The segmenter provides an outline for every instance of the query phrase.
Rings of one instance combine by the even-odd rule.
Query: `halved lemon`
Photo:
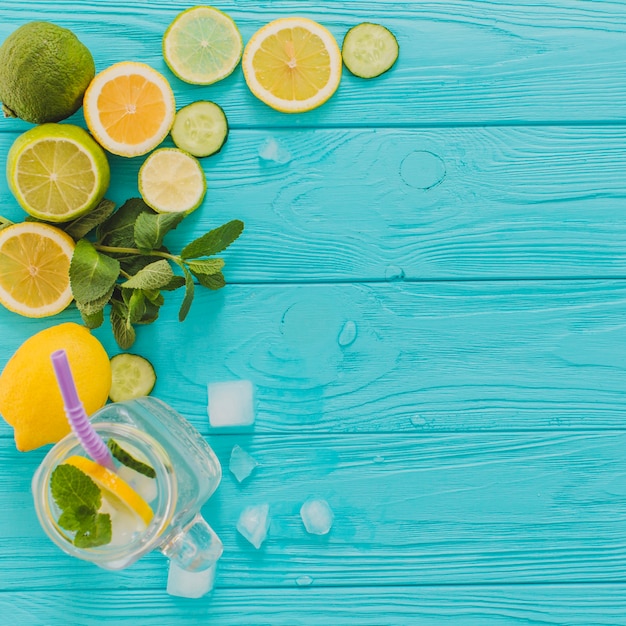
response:
[[[137,62],[121,62],[113,65],[96,75],[86,91],[83,104],[85,119],[90,131],[99,143],[110,152],[121,156],[132,157],[146,154],[160,144],[167,135],[173,123],[176,109],[174,95],[170,85],[164,76],[146,64]]]
[[[253,35],[245,48],[242,63],[245,79],[252,93],[267,105],[282,112],[293,113],[311,110],[326,102],[334,93],[339,85],[342,71],[342,59],[339,47],[333,36],[324,26],[307,18],[294,17],[277,19],[263,27]]]
[[[180,12],[167,29],[163,38],[163,56],[168,66],[177,77],[188,83],[204,85],[215,83],[231,74],[240,60],[243,49],[242,37],[234,21],[226,14],[213,7],[207,6],[196,6]]]
[[[206,190],[206,179],[202,167],[197,159],[186,152],[176,148],[160,148],[147,157],[140,169],[138,177],[138,185],[140,193],[143,199],[151,208],[160,213],[188,213],[194,210],[202,203]]]
[[[105,152],[83,128],[69,124],[47,123],[32,128],[20,135],[11,146],[7,159],[7,179],[11,190],[24,210],[31,215],[45,221],[62,222],[74,219],[93,209],[104,196],[110,181],[110,170]]]
[[[100,487],[108,491],[118,498],[122,503],[137,514],[147,526],[151,521],[154,515],[153,511],[150,506],[139,493],[132,488],[128,483],[119,476],[107,468],[102,466],[88,458],[75,455],[65,459],[62,463],[71,465],[77,468],[86,474]]]
[[[7,309],[28,317],[46,317],[58,313],[67,307],[72,300],[69,275],[69,268],[75,245],[73,239],[63,231],[53,226],[35,222],[25,222],[12,225],[0,231],[0,301]]]

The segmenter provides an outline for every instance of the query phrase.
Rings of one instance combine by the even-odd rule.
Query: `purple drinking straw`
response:
[[[115,469],[111,453],[104,441],[97,433],[93,427],[78,396],[74,381],[65,350],[61,349],[52,353],[51,358],[53,366],[64,403],[65,412],[73,432],[88,455],[99,464],[113,470]]]

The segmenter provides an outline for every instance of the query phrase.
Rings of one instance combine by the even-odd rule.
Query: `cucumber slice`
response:
[[[345,65],[353,75],[363,78],[374,78],[389,70],[394,64],[398,57],[399,51],[399,45],[394,35],[386,28],[378,24],[364,22],[353,27],[345,35],[342,46],[342,56]]]
[[[123,448],[113,439],[109,439],[107,445],[113,456],[123,465],[150,478],[156,478],[156,472],[151,466],[135,458]]]
[[[133,354],[123,353],[113,357],[110,361],[112,376],[112,382],[109,394],[111,401],[118,402],[146,396],[152,391],[156,381],[156,375],[152,364],[143,357]]]
[[[229,129],[226,115],[220,106],[210,101],[197,101],[182,108],[176,113],[173,125],[170,132],[172,139],[177,147],[196,157],[210,156],[219,152],[226,141]]]

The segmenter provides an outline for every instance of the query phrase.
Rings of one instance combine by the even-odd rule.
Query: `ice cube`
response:
[[[102,493],[101,505],[99,509],[99,513],[110,515],[112,536],[109,546],[113,547],[124,546],[130,543],[141,533],[145,530],[146,525],[143,521],[136,513],[107,491]]]
[[[289,163],[291,161],[292,157],[291,153],[274,138],[269,136],[261,145],[258,152],[259,158],[263,161],[270,163],[274,163],[282,165]]]
[[[238,445],[235,445],[232,449],[230,458],[229,469],[240,483],[246,479],[258,465],[258,462],[249,454]]]
[[[210,425],[214,427],[231,427],[249,425],[254,422],[254,388],[252,382],[247,380],[208,383],[208,413]]]
[[[154,501],[158,494],[157,490],[156,479],[144,475],[126,466],[120,466],[117,470],[117,474],[135,490],[141,495],[146,502],[150,503]]]
[[[257,550],[266,539],[271,520],[269,514],[269,504],[259,504],[245,507],[239,517],[237,524],[237,529],[241,535],[251,543]]]
[[[181,568],[175,563],[170,560],[167,585],[167,594],[187,598],[199,598],[210,592],[213,588],[217,563],[213,563],[209,568],[201,571],[190,572]]]
[[[302,506],[300,512],[301,518],[308,533],[319,535],[324,535],[328,533],[332,526],[334,518],[333,512],[325,499],[308,499]]]

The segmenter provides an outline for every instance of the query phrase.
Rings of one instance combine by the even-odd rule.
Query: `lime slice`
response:
[[[171,136],[176,146],[188,152],[196,157],[206,157],[219,152],[226,141],[228,134],[228,123],[224,112],[220,106],[212,102],[206,101],[198,101],[180,109],[176,114],[171,131]]]
[[[168,66],[177,77],[189,83],[206,85],[219,81],[232,73],[241,58],[243,47],[242,37],[233,20],[226,14],[212,7],[206,6],[197,6],[186,10],[177,15],[166,31],[163,38],[163,55]]]
[[[115,356],[110,360],[112,380],[109,396],[112,402],[118,402],[137,398],[149,395],[156,383],[156,375],[152,364],[146,359],[138,355],[123,353]]]
[[[202,168],[198,160],[183,150],[172,148],[163,148],[155,151],[149,156],[141,167],[139,173],[139,191],[144,201],[157,212],[164,213],[187,213],[192,211],[200,205],[206,192],[206,179]]]
[[[9,150],[7,164],[7,177],[10,188],[19,203],[27,213],[39,219],[52,222],[65,222],[81,216],[95,207],[104,196],[110,182],[110,169],[105,153],[92,137],[82,128],[68,124],[47,123],[32,128],[18,137]]]
[[[347,32],[342,45],[342,54],[344,63],[351,73],[361,78],[374,78],[388,71],[394,64],[398,58],[399,48],[396,38],[388,29],[378,24],[364,22],[353,27]]]

